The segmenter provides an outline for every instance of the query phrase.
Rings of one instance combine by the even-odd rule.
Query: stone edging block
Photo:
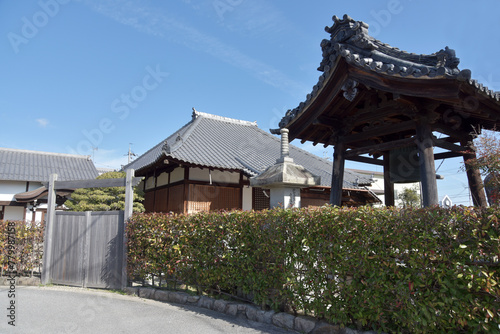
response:
[[[15,285],[18,286],[36,286],[41,285],[41,279],[37,277],[15,277]],[[10,286],[11,284],[12,279],[6,276],[2,276],[4,277],[0,277],[0,286]]]
[[[152,288],[138,287],[127,287],[123,290],[126,294],[154,300],[186,305],[192,305],[222,313],[236,317],[242,317],[252,321],[274,325],[286,329],[308,334],[373,334],[373,331],[364,331],[354,330],[350,328],[342,328],[338,325],[333,325],[311,317],[305,316],[295,316],[288,313],[269,311],[264,311],[252,305],[221,300],[217,300],[206,296],[193,296],[183,292],[160,290]]]

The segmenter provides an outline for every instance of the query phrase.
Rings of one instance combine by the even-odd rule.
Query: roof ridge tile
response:
[[[17,153],[21,153],[34,154],[46,156],[49,155],[49,156],[70,157],[83,159],[90,160],[90,155],[84,155],[65,153],[48,152],[44,151],[27,150],[23,149],[17,149],[0,147],[0,151]]]

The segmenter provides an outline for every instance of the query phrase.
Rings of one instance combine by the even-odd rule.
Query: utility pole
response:
[[[96,147],[92,146],[92,160],[95,164],[95,152],[98,151],[98,147]]]
[[[131,147],[132,143],[129,143],[129,147],[128,154],[126,154],[128,157],[128,163],[129,163],[134,159],[132,158],[137,156],[137,154],[136,154],[131,151]]]

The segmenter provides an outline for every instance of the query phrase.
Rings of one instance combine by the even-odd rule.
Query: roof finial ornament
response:
[[[358,82],[354,80],[349,78],[344,84],[341,89],[344,91],[343,95],[348,101],[352,102],[357,95],[358,93],[358,88],[355,88],[358,86]]]
[[[172,153],[171,152],[171,149],[169,144],[168,144],[167,140],[165,140],[163,146],[162,145],[162,150],[168,154]]]

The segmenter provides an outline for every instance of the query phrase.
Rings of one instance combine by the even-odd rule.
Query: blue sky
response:
[[[500,69],[497,58],[500,53],[500,4],[497,0],[481,1],[435,1],[397,0],[382,1],[176,0],[169,1],[135,0],[39,0],[2,0],[0,4],[0,66],[3,84],[0,93],[0,147],[93,155],[97,167],[118,168],[127,161],[126,153],[131,142],[134,153],[141,154],[174,132],[190,120],[193,107],[202,112],[257,122],[262,129],[275,128],[286,110],[295,108],[312,89],[321,73],[316,70],[321,60],[320,41],[329,37],[323,27],[332,25],[332,16],[345,14],[368,23],[371,35],[392,46],[415,53],[431,54],[449,45],[461,60],[460,69],[471,69],[473,77],[493,90],[500,91]],[[447,179],[438,183],[440,198],[447,193],[455,203],[468,204],[466,178],[460,170],[461,159],[449,159],[437,171]],[[331,157],[333,149],[305,144],[304,148],[319,155]],[[348,163],[346,167],[379,170],[376,166]]]

